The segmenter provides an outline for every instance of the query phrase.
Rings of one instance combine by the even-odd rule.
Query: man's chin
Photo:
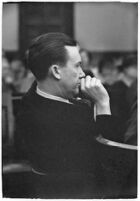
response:
[[[78,89],[74,91],[72,95],[73,97],[71,98],[75,98],[79,97],[79,93],[80,93],[79,89]]]

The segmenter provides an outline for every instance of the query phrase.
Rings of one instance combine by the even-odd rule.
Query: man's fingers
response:
[[[98,79],[96,79],[96,86],[100,87],[102,84],[100,80]]]
[[[91,79],[93,79],[89,76],[88,75],[85,79],[85,88],[88,88],[86,89],[90,88],[91,83]]]
[[[84,90],[90,88],[91,80],[92,78],[90,76],[86,76],[86,78],[82,78],[81,81],[81,90],[84,91],[86,91]]]
[[[85,91],[85,78],[82,78],[81,81],[81,91]]]
[[[91,87],[95,87],[96,85],[97,78],[96,80],[96,78],[92,78],[91,83]]]
[[[89,76],[85,77],[87,78],[82,78],[81,81],[81,91],[86,92],[90,90],[93,90],[94,88],[101,87],[101,85],[102,85],[100,80],[95,78],[96,77],[92,78]]]

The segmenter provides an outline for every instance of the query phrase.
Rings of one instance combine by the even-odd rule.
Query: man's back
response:
[[[46,170],[52,172],[55,167],[59,164],[58,169],[62,171],[70,169],[73,167],[75,171],[79,171],[79,168],[82,169],[82,166],[86,164],[83,163],[83,158],[87,159],[87,154],[89,155],[93,154],[93,137],[91,132],[94,124],[94,119],[92,123],[91,120],[92,120],[90,111],[87,106],[79,106],[71,104],[64,103],[57,101],[43,98],[35,93],[34,94],[23,99],[23,110],[19,117],[19,125],[23,128],[19,130],[24,130],[24,135],[25,140],[28,144],[29,154],[31,150],[33,152],[31,158],[36,155],[36,158],[38,155],[38,160],[43,161],[43,167],[41,165],[41,169],[44,168]],[[39,163],[35,159],[35,163]],[[46,168],[44,163],[47,163]],[[78,166],[78,160],[80,163]],[[27,101],[29,103],[26,105]],[[48,157],[48,160],[45,158]],[[31,145],[34,144],[34,146]]]
[[[96,178],[98,172],[99,177],[100,171],[97,153],[96,142],[94,138],[95,133],[96,135],[95,124],[92,113],[87,105],[81,103],[75,104],[69,104],[45,98],[40,96],[34,91],[30,91],[23,99],[22,104],[22,110],[19,114],[18,123],[18,129],[23,138],[24,142],[24,146],[25,154],[30,162],[34,170],[40,173],[47,175],[47,180],[52,182],[55,177],[54,184],[58,175],[61,179],[60,180],[59,186],[64,186],[68,184],[73,187],[74,191],[78,192],[78,187],[80,190],[80,195],[85,187],[86,191],[91,191],[94,195],[99,192],[97,190],[99,184]],[[72,185],[69,184],[75,182],[75,188],[73,183]],[[96,188],[95,192],[92,190]],[[63,193],[65,194],[65,189]],[[87,182],[89,183],[87,186]]]

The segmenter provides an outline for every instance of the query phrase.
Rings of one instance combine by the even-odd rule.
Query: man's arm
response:
[[[96,129],[97,133],[102,135],[106,138],[111,140],[118,141],[119,131],[119,124],[117,118],[116,118],[111,115],[110,104],[109,96],[106,90],[102,84],[101,81],[95,78],[91,78],[90,76],[85,77],[87,78],[82,78],[81,81],[81,90],[94,104],[96,108]]]

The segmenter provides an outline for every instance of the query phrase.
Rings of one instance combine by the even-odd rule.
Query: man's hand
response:
[[[97,114],[111,114],[110,109],[109,96],[106,90],[102,84],[100,80],[99,80],[95,78],[96,77],[92,78],[89,76],[85,77],[87,78],[82,78],[81,81],[81,91],[90,99],[95,103],[97,111]]]

